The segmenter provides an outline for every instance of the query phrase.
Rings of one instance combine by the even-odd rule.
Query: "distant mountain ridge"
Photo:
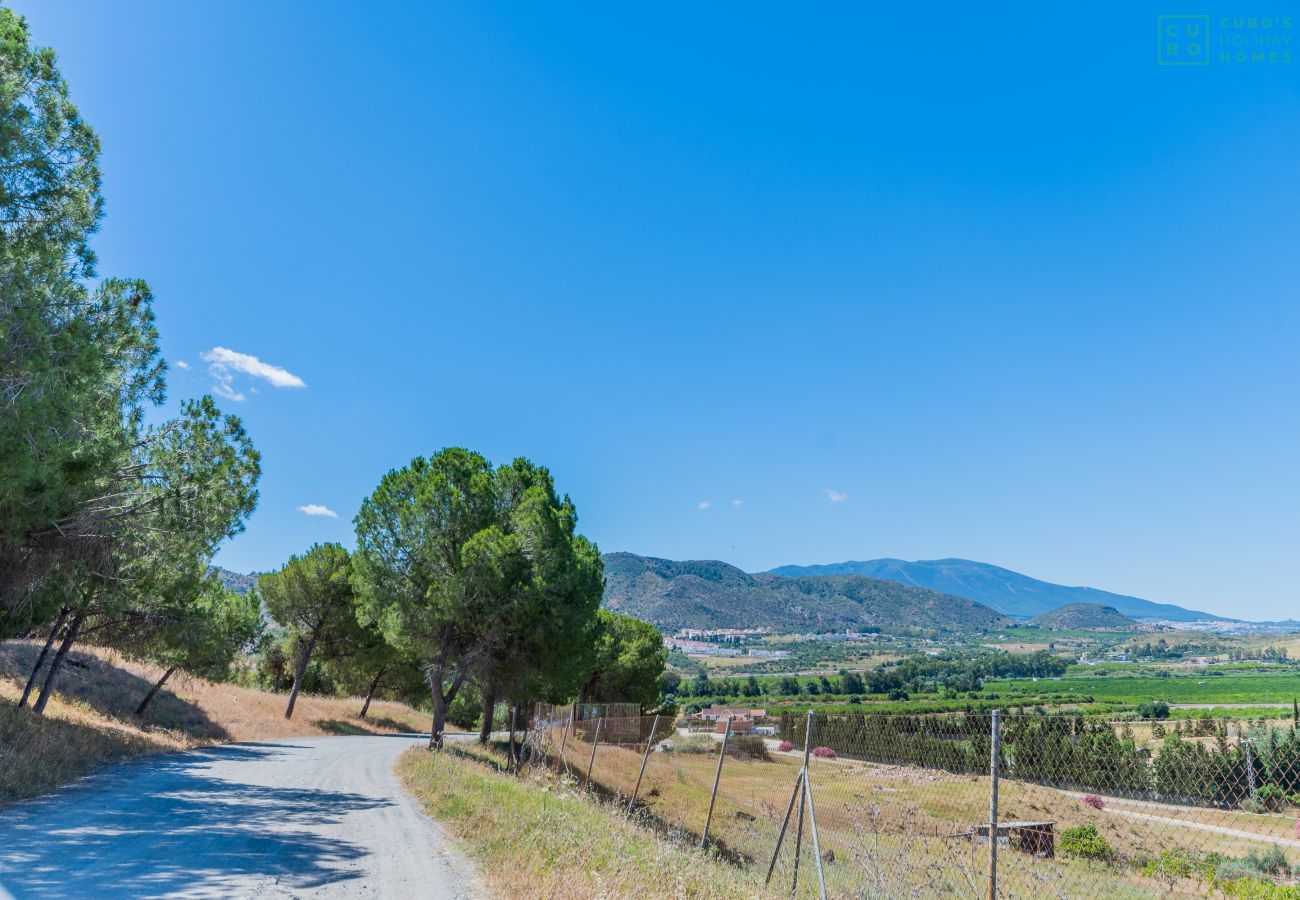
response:
[[[630,615],[669,631],[685,627],[769,627],[783,631],[849,631],[869,628],[896,633],[917,629],[925,631],[964,631],[997,628],[1007,620],[981,603],[927,589],[854,575],[822,577],[781,577],[750,573],[716,560],[675,561],[623,553],[604,554],[606,582],[605,604],[611,609]]]
[[[766,574],[788,577],[855,574],[930,589],[976,601],[1006,615],[1031,618],[1062,606],[1081,603],[1108,606],[1131,618],[1157,618],[1175,621],[1233,621],[1224,617],[1088,587],[1075,587],[1053,584],[990,564],[956,558],[914,561],[885,558],[823,565],[777,567]]]

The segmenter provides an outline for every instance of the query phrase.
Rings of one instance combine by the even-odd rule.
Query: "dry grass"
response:
[[[13,641],[0,644],[0,805],[43,793],[88,774],[103,766],[136,757],[225,742],[348,733],[385,733],[428,729],[425,715],[401,704],[375,701],[366,720],[358,719],[359,699],[300,696],[293,720],[284,720],[285,696],[175,674],[157,696],[142,720],[133,716],[136,706],[161,674],[159,667],[125,660],[107,649],[87,648],[70,652],[43,717],[14,707],[40,646],[30,641]]]
[[[479,860],[493,894],[515,898],[585,898],[651,896],[715,898],[755,896],[761,884],[753,872],[726,864],[717,858],[624,821],[617,809],[587,797],[562,781],[541,774],[521,779],[495,773],[479,763],[456,755],[412,750],[402,757],[397,768],[406,786],[424,805]]]
[[[833,896],[978,895],[986,874],[988,847],[960,836],[988,817],[989,778],[841,759],[812,761],[812,772],[821,848],[830,853],[825,869]],[[1013,850],[1001,854],[1001,876],[1011,896],[1149,896],[1173,892],[1205,893],[1206,885],[1199,880],[1172,887],[1140,873],[1135,863],[1170,851],[1216,852],[1239,859],[1251,848],[1262,851],[1277,843],[1295,863],[1300,854],[1294,814],[1256,815],[1242,811],[1152,804],[1107,797],[1102,811],[1083,804],[1078,793],[1014,781],[1003,781],[999,792],[1002,821],[1054,821],[1057,835],[1070,826],[1093,824],[1119,856],[1116,865],[1067,858],[1039,859]],[[801,761],[797,754],[777,754],[768,762],[726,759],[710,832],[720,845],[765,870]],[[703,827],[717,762],[714,754],[651,753],[640,796],[651,816],[699,834]],[[592,769],[592,780],[604,791],[629,793],[641,765],[637,748],[600,745]],[[580,781],[590,759],[591,743],[569,735],[565,757]],[[777,881],[789,885],[793,859],[788,842],[778,863]],[[816,881],[810,869],[800,873],[801,893]]]

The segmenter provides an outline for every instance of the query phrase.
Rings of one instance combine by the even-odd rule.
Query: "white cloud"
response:
[[[237,402],[246,399],[245,394],[235,389],[233,382],[236,373],[263,379],[278,388],[303,388],[307,386],[302,379],[281,367],[266,363],[254,356],[218,346],[201,354],[201,358],[208,363],[208,369],[214,380],[213,391],[219,396]]]
[[[734,499],[730,501],[730,505],[734,508],[738,509],[743,506],[744,501],[740,499]]]
[[[702,500],[697,503],[697,508],[700,510],[706,510],[711,507],[711,502],[706,500]]]
[[[833,489],[827,488],[823,492],[830,503],[841,503],[848,499],[848,494]]]
[[[296,508],[301,512],[309,516],[322,517],[338,518],[338,514],[327,506],[319,504],[309,504]]]
[[[190,364],[184,360],[178,360],[174,363],[179,369],[186,370],[190,369]]]

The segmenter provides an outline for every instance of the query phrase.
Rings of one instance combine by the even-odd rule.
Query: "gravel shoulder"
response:
[[[403,789],[392,768],[399,754],[428,740],[410,734],[289,739],[229,745],[156,757],[116,766],[49,795],[0,811],[0,898],[163,896],[188,897],[402,897],[474,898],[484,896],[472,865],[456,850],[444,832]]]

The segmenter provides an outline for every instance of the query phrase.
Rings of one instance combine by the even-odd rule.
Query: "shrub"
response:
[[[1197,868],[1197,859],[1180,850],[1167,850],[1162,852],[1158,858],[1146,862],[1141,868],[1142,874],[1148,877],[1157,877],[1173,880],[1192,877]]]
[[[792,742],[788,740],[782,740],[778,747],[779,751],[784,752],[788,752],[794,749],[794,746]],[[1297,834],[1300,835],[1300,819],[1297,822]]]
[[[1284,789],[1276,785],[1266,784],[1256,791],[1255,799],[1266,812],[1278,812],[1290,802],[1290,798]]]
[[[763,737],[756,735],[734,735],[728,741],[727,752],[738,759],[760,761],[772,761]]]
[[[1068,858],[1077,858],[1105,860],[1113,857],[1114,851],[1103,836],[1099,834],[1095,826],[1089,824],[1071,827],[1064,830],[1061,835],[1060,848],[1062,855]]]
[[[1150,701],[1141,703],[1136,706],[1136,711],[1139,718],[1148,720],[1167,719],[1171,713],[1167,702],[1163,701]]]
[[[1286,875],[1290,873],[1290,864],[1285,854],[1279,846],[1275,844],[1261,855],[1252,847],[1248,851],[1244,861],[1249,868],[1261,874],[1273,876]]]
[[[811,751],[811,755],[818,758],[831,759],[837,758],[837,754],[832,748],[824,746],[820,746],[815,748]]]
[[[1104,801],[1099,795],[1093,794],[1089,794],[1082,797],[1080,802],[1097,810],[1104,810]]]
[[[712,752],[717,746],[716,742],[706,735],[693,735],[684,739],[672,741],[672,753],[701,754]]]

